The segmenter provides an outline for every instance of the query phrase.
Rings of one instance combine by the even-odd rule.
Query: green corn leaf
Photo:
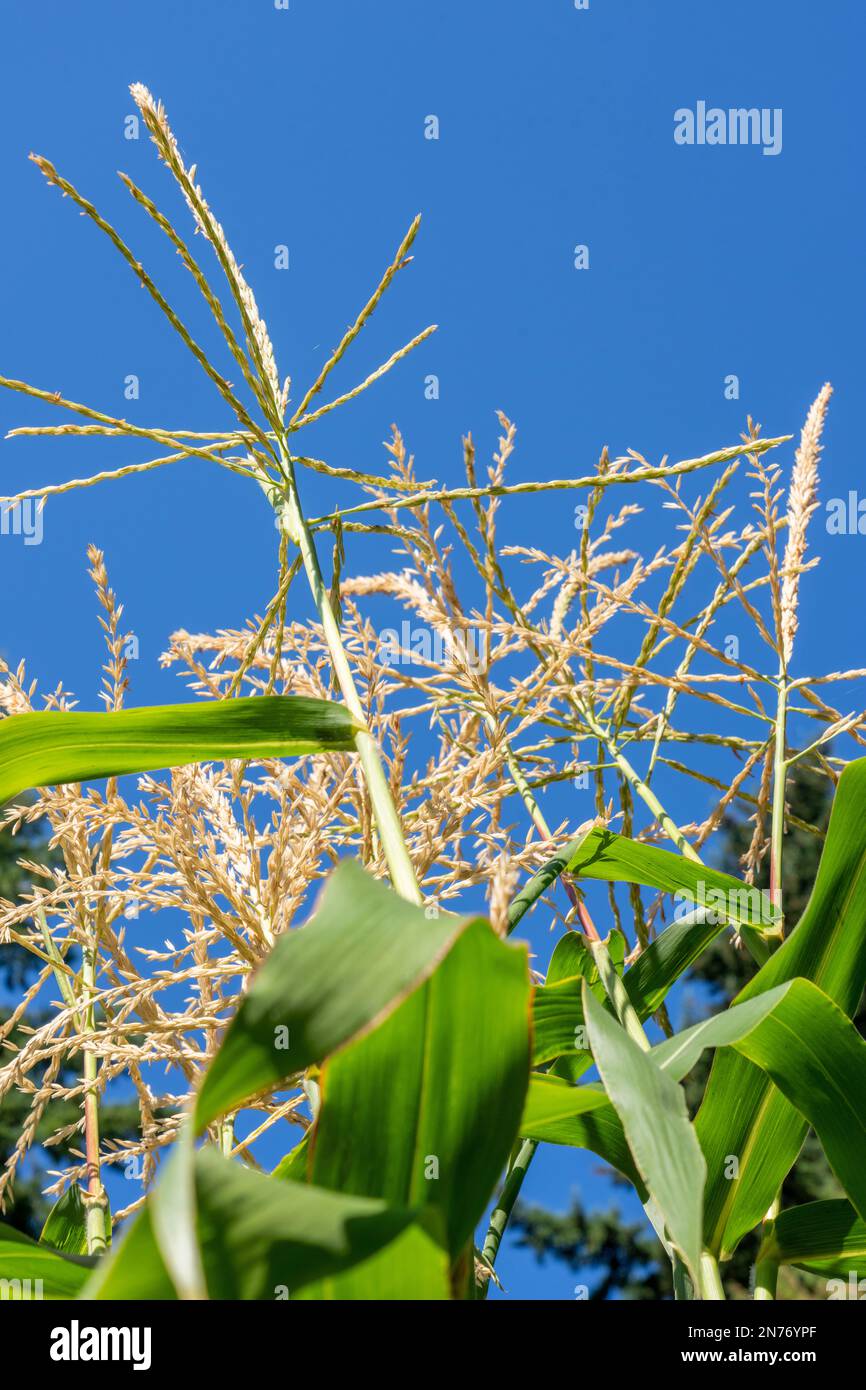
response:
[[[674,894],[718,912],[728,923],[759,928],[773,927],[778,917],[767,897],[734,877],[655,846],[641,843],[601,827],[594,827],[586,834],[570,842],[537,873],[513,900],[509,912],[509,929],[513,930],[522,917],[561,874],[566,872],[573,877],[635,884]]]
[[[647,1195],[628,1146],[620,1119],[602,1087],[594,1084],[575,1086],[564,1079],[546,1074],[532,1073],[520,1129],[521,1136],[540,1141],[587,1149],[595,1153],[631,1181],[644,1202]]]
[[[273,1170],[271,1176],[278,1180],[306,1181],[309,1158],[309,1142],[310,1134],[308,1130],[299,1143],[282,1158]]]
[[[568,930],[559,940],[552,954],[546,978],[546,985],[552,985],[575,976],[580,976],[588,981],[596,992],[595,986],[600,985],[598,970],[593,956],[582,933]],[[614,928],[606,939],[608,953],[618,974],[622,974],[627,947],[624,934]]]
[[[546,985],[551,986],[576,977],[591,978],[593,971],[597,974],[595,963],[584,936],[580,931],[568,930],[559,939],[552,954],[546,977]]]
[[[316,912],[307,925],[282,936],[252,982],[206,1075],[194,1112],[197,1130],[261,1090],[274,1088],[379,1023],[426,979],[463,934],[476,927],[489,934],[489,929],[481,919],[460,918],[444,913],[433,919],[371,878],[355,861],[345,860],[331,876]]]
[[[832,1168],[853,1201],[842,1206],[866,1216],[866,1172],[861,1161],[866,1141],[866,1044],[844,1013],[810,982],[798,978],[707,1019],[654,1047],[648,1057],[674,1083],[691,1071],[705,1047],[732,1047],[770,1078],[788,1100],[816,1130]],[[628,1163],[625,1134],[612,1127],[608,1100],[603,1090],[590,1087],[573,1088],[551,1076],[533,1076],[521,1130],[527,1137],[591,1148],[634,1181],[634,1167]],[[629,1128],[626,1115],[621,1111],[626,1133],[640,1143],[640,1132]],[[651,1101],[653,1077],[649,1075],[645,1092]],[[651,1114],[644,1126],[644,1138],[653,1125]],[[633,1153],[645,1177],[650,1170]],[[601,1005],[593,1001],[593,1009],[607,1014]]]
[[[773,1201],[803,1142],[807,1127],[799,1113],[752,1061],[728,1048],[717,1053],[695,1126],[708,1164],[705,1237],[708,1247],[723,1259],[732,1254],[743,1235],[758,1224]],[[738,1004],[800,976],[812,981],[850,1018],[859,1003],[866,980],[866,758],[848,764],[840,779],[814,889],[801,921],[783,944],[737,997]],[[732,1157],[738,1160],[738,1176],[729,1178]]]
[[[607,1094],[622,1123],[633,1159],[665,1224],[669,1238],[678,1249],[697,1285],[702,1247],[702,1202],[706,1165],[688,1114],[683,1090],[626,1032],[595,998],[584,983],[583,1003],[592,1054]]]
[[[806,1014],[811,1006],[827,998],[805,981],[795,980],[740,1004],[734,1004],[724,1011],[701,1021],[653,1047],[651,1054],[656,1063],[675,1080],[679,1081],[692,1070],[705,1048],[716,1048],[734,1045],[744,1041],[774,1013],[781,1019],[793,1022],[797,1015],[792,1011],[801,1000]]]
[[[198,1205],[197,1155],[194,1148],[192,1126],[185,1121],[170,1157],[165,1172],[150,1200],[150,1225],[163,1263],[180,1297],[186,1300],[200,1300],[207,1297],[207,1283],[197,1231]]]
[[[658,935],[641,954],[623,976],[624,985],[631,1001],[642,1021],[651,1016],[661,1005],[672,986],[724,928],[727,924],[700,910],[675,920]]]
[[[574,1083],[591,1064],[591,1059],[586,1049],[581,998],[581,980],[585,979],[597,998],[606,998],[596,963],[582,933],[569,931],[562,936],[552,954],[545,985],[535,989],[533,1000],[533,1066],[558,1058],[555,1072]],[[617,973],[622,974],[627,943],[621,932],[613,930],[607,939],[608,951]]]
[[[773,1259],[779,1264],[793,1265],[820,1276],[841,1279],[847,1284],[852,1273],[857,1284],[866,1276],[866,1224],[847,1199],[830,1199],[805,1204],[782,1212],[766,1229],[758,1259]]]
[[[581,933],[569,932],[560,938],[553,954],[545,985],[535,991],[533,1016],[534,1036],[533,1061],[535,1065],[556,1057],[553,1070],[575,1083],[590,1064],[589,1054],[578,1049],[579,1029],[583,1019],[578,976],[587,979],[596,995],[608,1008],[593,957]],[[624,985],[640,1020],[644,1021],[658,1009],[672,985],[723,928],[723,923],[708,921],[706,913],[700,912],[675,921],[658,936],[623,975]],[[620,933],[612,932],[609,939],[611,954],[618,973],[622,972],[625,943]],[[572,978],[571,989],[562,988],[569,974]]]
[[[93,713],[53,711],[15,715],[0,720],[0,805],[30,788],[172,767],[208,759],[287,757],[324,751],[351,750],[356,727],[343,705],[315,699],[269,696]]]
[[[356,1264],[362,1264],[393,1243],[412,1225],[412,1213],[391,1210],[385,1203],[340,1194],[289,1181],[279,1182],[227,1160],[206,1147],[194,1155],[195,1224],[198,1254],[205,1284],[197,1296],[225,1300],[277,1300],[293,1298],[302,1286],[337,1275]],[[177,1297],[152,1221],[153,1197],[125,1236],[96,1272],[83,1297],[108,1300],[168,1299]]]
[[[7,1299],[17,1301],[69,1299],[77,1297],[87,1281],[93,1265],[92,1261],[79,1256],[60,1253],[31,1239],[13,1228],[0,1224],[0,1301]]]
[[[532,1018],[532,1064],[537,1066],[556,1058],[562,1058],[568,1062],[575,1061],[582,1072],[591,1064],[587,1043],[582,1004],[582,980],[579,976],[537,988],[534,992]],[[569,1072],[569,1079],[576,1080],[576,1076]]]
[[[349,1265],[363,1262],[353,1245],[352,1259],[292,1275],[295,1284],[324,1280],[317,1297],[355,1298],[399,1284],[402,1296],[448,1297],[448,1268],[474,1230],[517,1134],[528,1077],[530,988],[525,948],[503,943],[484,920],[426,916],[348,861],[333,875],[313,922],[282,940],[256,977],[208,1073],[195,1116],[199,1127],[240,1100],[324,1059],[322,1103],[313,1137],[302,1144],[310,1181],[298,1184],[303,1159],[295,1152],[262,1190],[272,1204],[274,1191],[296,1193],[374,1200],[365,1210],[403,1222],[381,1244],[396,1242],[386,1261],[373,1242],[361,1252],[369,1267],[355,1279],[344,1277]],[[229,1220],[202,1177],[202,1155],[191,1164],[188,1144],[185,1170],[177,1154],[144,1214],[127,1237],[134,1257],[116,1254],[94,1286],[100,1297],[147,1296],[142,1271],[163,1291],[167,1280],[185,1297],[199,1297],[189,1237],[191,1211],[198,1228],[197,1256],[207,1290],[215,1296],[211,1252]],[[185,1176],[195,1167],[195,1204]],[[420,1211],[424,1228],[407,1229]]]
[[[88,1255],[85,1208],[82,1191],[78,1184],[71,1184],[52,1207],[41,1232],[40,1243],[67,1254],[76,1255]],[[110,1215],[106,1206],[105,1236],[107,1245],[111,1243],[111,1224]]]
[[[622,836],[603,828],[596,827],[577,844],[568,861],[568,872],[575,877],[636,884],[677,895],[684,899],[717,911],[730,923],[760,927],[772,927],[778,915],[765,895],[732,876],[672,852]]]
[[[773,921],[773,910],[766,898],[731,876],[722,874],[654,846],[644,845],[598,827],[567,845],[536,874],[513,901],[508,917],[511,929],[562,871],[576,876],[628,882],[703,899],[716,909],[710,912],[702,908],[674,920],[623,974],[624,985],[642,1022],[659,1008],[670,988],[727,924],[737,923],[757,953],[760,936],[745,923],[758,921],[766,929]],[[566,990],[547,999],[537,992],[534,1063],[557,1058],[554,1070],[575,1083],[589,1064],[586,1057],[573,1054],[574,1031],[583,1022],[574,988],[573,1010],[565,1011]],[[567,931],[556,945],[543,990],[572,976],[589,979],[598,998],[602,995],[594,962],[581,933]],[[626,946],[620,933],[612,932],[608,943],[619,971],[623,968],[618,946]],[[550,1030],[553,1016],[558,1016],[559,1036]]]
[[[770,1077],[789,1103],[814,1127],[833,1170],[861,1216],[866,1217],[866,1165],[862,1162],[866,1144],[866,1044],[851,1021],[824,993],[809,981],[797,979],[745,1001],[653,1048],[652,1058],[675,1079],[687,1074],[705,1046],[731,1046]]]
[[[523,917],[568,868],[569,859],[581,842],[579,839],[570,841],[554,856],[544,864],[512,899],[507,912],[508,931],[512,932]]]
[[[322,1102],[312,1143],[311,1181],[334,1190],[385,1199],[391,1207],[424,1211],[426,1228],[456,1260],[480,1219],[518,1133],[529,1074],[529,983],[525,950],[499,940],[484,921],[476,920],[463,930],[430,979],[403,1002],[381,1025],[331,1057],[324,1066],[321,1085]]]
[[[210,1298],[240,1300],[292,1298],[305,1285],[322,1278],[338,1277],[341,1271],[365,1264],[381,1250],[391,1252],[394,1242],[411,1226],[411,1213],[392,1209],[382,1202],[327,1191],[305,1184],[278,1182],[203,1150],[196,1165],[199,1196],[198,1225]]]
[[[451,1298],[449,1260],[440,1243],[420,1226],[413,1224],[371,1257],[342,1272],[304,1286],[297,1294],[298,1301],[361,1301],[372,1302],[395,1301],[445,1301]]]
[[[179,1296],[171,1275],[161,1254],[152,1219],[152,1196],[133,1219],[124,1233],[111,1247],[79,1294],[84,1300],[153,1301],[175,1301]]]
[[[584,934],[580,931],[566,931],[556,943],[545,980],[545,984],[562,984],[562,980],[573,980],[576,975],[580,979],[591,979],[593,972],[597,978],[598,973]]]

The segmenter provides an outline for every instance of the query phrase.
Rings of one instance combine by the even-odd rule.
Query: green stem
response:
[[[701,1257],[699,1273],[701,1299],[709,1301],[725,1301],[725,1295],[717,1261],[710,1252],[704,1251]]]
[[[235,1147],[234,1115],[224,1116],[218,1124],[218,1147],[223,1156],[230,1157]]]
[[[768,1301],[775,1300],[776,1296],[779,1267],[778,1262],[771,1258],[758,1260],[755,1267],[755,1279],[754,1300],[759,1301]]]
[[[483,712],[483,718],[493,738],[501,741],[510,775],[532,821],[544,839],[552,840],[552,832],[531,787],[524,776],[522,769],[509,741],[501,732],[494,716],[488,712]],[[599,941],[598,933],[585,904],[567,874],[563,872],[560,877],[565,892],[580,921],[581,928],[589,941]]]
[[[407,848],[400,819],[394,803],[378,747],[367,726],[366,719],[319,562],[312,534],[301,508],[293,465],[289,451],[283,443],[281,452],[286,487],[279,499],[283,504],[279,512],[281,526],[287,536],[299,549],[328,647],[334,672],[346,706],[357,726],[355,745],[363,769],[377,827],[394,888],[405,899],[420,904],[423,898]]]
[[[581,704],[581,711],[587,725],[598,740],[603,743],[625,778],[651,811],[656,820],[683,855],[694,862],[701,863],[700,855],[696,852],[667,812],[653,791],[640,776],[619,748],[614,738],[596,719],[593,713],[585,706]]]
[[[651,1046],[642,1025],[621,978],[617,973],[605,943],[601,941],[596,942],[590,941],[588,944],[599,972],[599,976],[620,1023],[631,1038],[644,1051],[649,1051]]]
[[[105,1192],[101,1179],[100,1154],[99,1105],[97,1085],[98,1064],[96,1054],[86,1045],[83,1052],[85,1154],[87,1173],[87,1188],[84,1196],[86,1237],[89,1256],[98,1255],[107,1249],[106,1213],[107,1205]],[[94,1002],[96,971],[96,940],[88,943],[84,953],[82,976],[84,991],[84,1031],[92,1037],[95,1027]]]
[[[569,880],[561,875],[570,900],[577,909],[603,985],[621,1023],[644,1050],[649,1050],[650,1046],[633,1006],[613,965],[606,943],[601,940],[588,912]],[[509,1172],[499,1201],[491,1216],[482,1254],[492,1268],[513,1207],[537,1148],[537,1141],[525,1138]],[[507,739],[502,737],[508,768],[533,822],[545,839],[552,839],[550,828]],[[492,735],[501,737],[494,716],[485,712],[484,719]],[[485,1282],[484,1297],[489,1286],[489,1279]]]
[[[779,1263],[773,1252],[775,1247],[774,1237],[774,1222],[781,1209],[781,1196],[779,1195],[768,1210],[762,1226],[762,1239],[755,1266],[754,1300],[765,1301],[776,1300],[779,1267]]]
[[[538,1141],[524,1138],[510,1168],[499,1199],[493,1210],[482,1250],[482,1258],[492,1268],[495,1262],[501,1240],[520,1192],[525,1177],[538,1145]],[[483,1282],[482,1298],[486,1298],[490,1282],[489,1278]]]

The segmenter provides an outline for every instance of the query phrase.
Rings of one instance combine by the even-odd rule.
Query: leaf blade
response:
[[[592,1053],[607,1094],[619,1115],[634,1161],[664,1220],[670,1239],[680,1252],[697,1285],[702,1246],[702,1204],[706,1164],[688,1115],[683,1091],[602,1007],[585,984],[583,1000]]]
[[[281,936],[248,990],[210,1066],[195,1105],[196,1130],[257,1092],[275,1087],[371,1028],[429,975],[473,920],[444,914],[433,920],[366,874],[355,861],[344,860],[332,874],[309,924]]]
[[[377,1028],[328,1060],[321,1078],[321,1107],[312,1144],[311,1180],[326,1187],[385,1199],[393,1206],[419,1209],[440,1223],[441,1242],[455,1259],[480,1218],[517,1135],[529,1074],[529,1026],[530,989],[525,950],[502,942],[480,918],[462,933],[432,977]]]
[[[85,1208],[80,1187],[77,1183],[72,1183],[52,1206],[41,1231],[39,1242],[63,1253],[75,1255],[86,1255],[88,1251]],[[109,1229],[105,1235],[110,1241],[110,1221],[106,1221]]]
[[[763,1242],[758,1258],[771,1258],[780,1264],[789,1264],[821,1276],[848,1279],[853,1272],[858,1282],[866,1268],[866,1223],[847,1199],[827,1199],[809,1203],[783,1211],[774,1220]]]
[[[65,1299],[77,1297],[87,1281],[92,1267],[92,1262],[84,1258],[58,1252],[34,1241],[29,1237],[11,1227],[0,1223],[0,1281],[6,1281],[3,1285],[3,1297],[26,1301],[30,1298]]]
[[[733,1253],[741,1238],[759,1222],[774,1199],[803,1142],[807,1128],[799,1114],[760,1069],[744,1056],[725,1048],[716,1055],[696,1126],[709,1168],[706,1201],[706,1242],[723,1259]],[[738,1004],[798,977],[810,980],[850,1018],[857,1007],[866,981],[866,758],[849,763],[839,781],[815,885],[802,919],[781,946],[736,998]],[[729,1155],[739,1156],[739,1176],[728,1178]]]
[[[766,897],[734,877],[669,851],[625,837],[603,827],[594,826],[586,833],[569,842],[539,870],[514,899],[507,915],[511,931],[548,887],[564,872],[575,877],[611,882],[624,882],[681,895],[699,904],[714,893],[724,900],[726,921],[744,926],[767,927],[774,925],[778,914]]]
[[[57,785],[89,779],[150,771],[206,760],[295,756],[322,751],[352,750],[355,727],[346,709],[337,703],[291,696],[265,696],[104,712],[50,711],[12,715],[0,721],[0,805],[34,786]]]
[[[587,1149],[595,1153],[633,1183],[644,1202],[646,1192],[628,1146],[620,1119],[603,1089],[595,1084],[575,1086],[562,1077],[533,1072],[531,1077],[520,1127],[521,1136],[539,1141]]]
[[[318,1280],[334,1277],[378,1254],[410,1228],[414,1214],[389,1208],[386,1203],[353,1197],[256,1173],[205,1148],[196,1152],[193,1162],[195,1234],[204,1287],[198,1296],[224,1300],[258,1301],[294,1296],[295,1291]],[[84,1290],[83,1297],[104,1300],[173,1300],[179,1296],[167,1270],[165,1244],[160,1241],[152,1220],[157,1189],[133,1225]]]

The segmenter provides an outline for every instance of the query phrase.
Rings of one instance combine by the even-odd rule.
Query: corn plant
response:
[[[396,430],[381,475],[302,454],[294,437],[371,386],[431,334],[427,327],[354,386],[320,404],[324,389],[410,256],[416,219],[366,303],[295,406],[253,294],[160,106],[137,84],[131,93],[228,291],[221,298],[173,221],[125,174],[124,185],[180,257],[218,328],[238,388],[208,356],[121,235],[46,158],[36,166],[113,244],[210,380],[231,420],[221,431],[147,429],[10,377],[0,384],[75,418],[11,433],[144,439],[160,451],[153,459],[2,499],[10,507],[198,457],[256,484],[280,528],[276,589],[263,614],[238,631],[172,634],[164,663],[182,668],[196,699],[176,706],[128,709],[122,614],[101,549],[88,550],[107,648],[102,712],[79,712],[62,689],[39,706],[23,666],[1,668],[0,796],[9,830],[47,817],[62,866],[27,865],[35,886],[0,908],[0,939],[31,952],[38,975],[4,1028],[5,1040],[39,994],[56,992],[52,1013],[0,1067],[0,1099],[14,1087],[33,1096],[30,1115],[0,1184],[0,1201],[12,1200],[16,1173],[53,1101],[78,1101],[81,1121],[48,1142],[83,1137],[84,1149],[52,1184],[56,1201],[39,1242],[0,1226],[0,1279],[41,1281],[52,1298],[485,1299],[514,1204],[540,1142],[592,1150],[634,1186],[671,1268],[678,1299],[722,1299],[724,1264],[747,1234],[760,1231],[753,1297],[774,1299],[782,1265],[844,1280],[866,1254],[866,1046],[851,1021],[866,982],[866,761],[833,750],[864,743],[866,716],[831,706],[828,687],[866,674],[796,675],[793,658],[829,387],[821,390],[803,428],[789,485],[768,457],[790,437],[764,438],[750,419],[741,441],[698,458],[654,464],[632,450],[573,478],[507,482],[517,431],[507,417],[486,480],[479,481],[474,440],[463,440],[464,486],[422,479]],[[800,923],[787,923],[781,891],[788,769],[800,758],[834,785],[835,800],[814,890]],[[755,963],[751,981],[726,1012],[673,1033],[665,999],[707,945],[726,930]],[[579,547],[564,556],[498,541],[499,512],[509,499],[551,490],[585,498]],[[837,1198],[782,1211],[778,1194],[811,1126],[839,1183]],[[706,847],[732,807],[747,808],[755,826],[740,880],[706,864]],[[133,1083],[142,1121],[139,1141],[110,1147],[100,1139],[101,1099],[120,1075]],[[681,536],[646,559],[620,540],[644,498],[661,494]],[[518,929],[528,912],[549,912],[560,933],[544,979],[531,965]],[[745,616],[769,657],[762,668],[719,646],[718,625],[732,609]],[[704,820],[689,824],[658,796],[659,768],[712,798]],[[371,537],[398,547],[400,568],[356,577],[346,573],[346,549]],[[160,950],[134,941],[140,911],[181,910],[184,940]],[[383,597],[418,621],[430,650],[375,626],[363,604]],[[544,792],[576,784],[593,796],[594,814],[549,825]],[[106,1169],[140,1162],[143,1194],[122,1210],[109,1211]],[[300,486],[308,469],[347,489],[326,515],[309,517]],[[715,1050],[711,1080],[697,1117],[689,1116],[681,1083],[707,1048]],[[259,1139],[289,1130],[284,1156],[269,1173],[255,1156]],[[754,485],[747,522],[728,499],[744,462]],[[600,931],[586,901],[592,882],[607,884],[607,921]],[[292,617],[293,583],[304,572],[315,617]],[[698,607],[683,612],[685,596],[708,570],[715,582]],[[58,1082],[64,1059],[82,1055],[81,1084]],[[488,897],[486,917],[464,902],[478,888]],[[155,1094],[157,1068],[180,1090]],[[136,802],[117,779],[138,774]],[[815,734],[792,746],[793,721]],[[770,894],[754,887],[767,860]],[[319,553],[330,537],[330,579]],[[705,494],[685,494],[705,474]]]

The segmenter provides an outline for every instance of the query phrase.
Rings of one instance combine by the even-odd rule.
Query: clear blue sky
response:
[[[0,147],[5,215],[0,226],[0,371],[137,421],[205,429],[223,426],[222,405],[128,271],[94,228],[45,184],[25,155],[45,153],[119,225],[175,302],[201,325],[185,275],[113,174],[120,167],[165,202],[169,185],[147,139],[125,140],[129,81],[142,80],[160,97],[255,288],[284,370],[303,386],[359,307],[415,212],[425,214],[415,257],[339,381],[347,386],[431,320],[441,331],[373,393],[322,425],[308,446],[337,464],[375,468],[391,421],[399,422],[425,476],[460,479],[460,434],[471,428],[482,452],[495,443],[497,407],[519,422],[514,479],[589,471],[603,444],[684,458],[737,440],[749,412],[772,434],[795,431],[825,378],[837,388],[826,438],[825,497],[863,486],[859,433],[866,328],[861,94],[864,9],[844,0],[594,1],[578,12],[571,0],[440,0],[436,5],[393,0],[292,0],[286,12],[267,0],[148,0],[147,5],[6,1]],[[273,538],[261,497],[242,480],[194,463],[50,503],[42,546],[0,537],[3,654],[26,661],[44,689],[61,680],[95,708],[100,642],[83,561],[88,540],[102,545],[142,648],[132,693],[139,704],[179,697],[176,678],[156,666],[170,630],[236,625],[268,601],[274,576]],[[838,537],[809,581],[801,653],[803,668],[861,663],[863,537]],[[2,445],[2,493],[144,458],[121,441],[13,441]],[[673,141],[674,111],[697,104],[783,110],[783,147],[774,158],[755,147],[680,147]],[[533,1167],[528,1196],[564,1206],[572,1189],[606,1201],[592,1158],[551,1150]],[[573,543],[570,503],[543,497],[506,515],[505,538],[567,551]],[[506,1251],[502,1275],[514,1295],[568,1299],[573,1278]],[[0,429],[51,419],[47,407],[0,395]],[[354,568],[381,568],[368,543],[348,556]],[[313,509],[334,495],[315,478],[305,493]],[[290,270],[274,269],[274,245],[289,245]],[[124,378],[140,377],[140,400],[124,401]],[[440,377],[440,400],[424,399],[426,374]],[[575,245],[589,246],[589,270],[574,270]],[[724,399],[726,375],[740,377],[740,400]],[[424,140],[427,116],[439,117],[440,139]]]

